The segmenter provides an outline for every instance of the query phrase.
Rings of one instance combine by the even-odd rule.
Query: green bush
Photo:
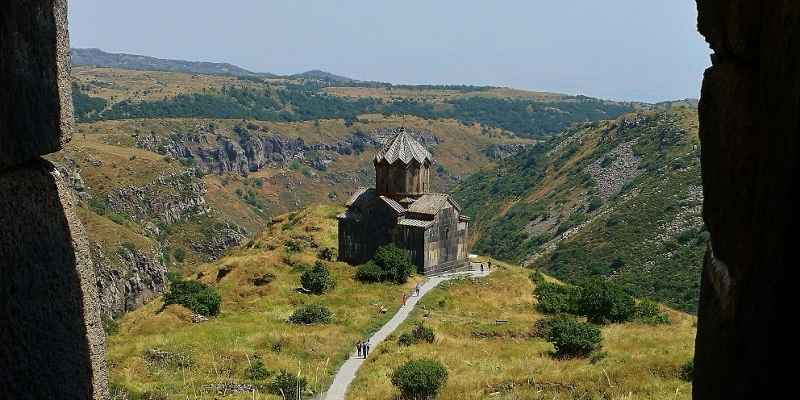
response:
[[[534,284],[539,285],[545,282],[545,279],[543,274],[537,270],[533,270],[529,275],[529,278]]]
[[[274,379],[274,380],[267,388],[269,393],[280,396],[285,399],[289,399],[300,398],[301,394],[306,390],[307,384],[307,378],[297,376],[281,369],[279,373]]]
[[[541,319],[535,323],[540,335],[553,345],[556,351],[556,356],[567,357],[586,357],[593,351],[601,349],[602,335],[599,329],[593,324],[586,322],[580,322],[565,314],[559,314],[555,316]]]
[[[367,283],[371,283],[382,282],[384,274],[382,269],[371,260],[366,263],[362,264],[358,266],[355,275],[356,279],[362,282]]]
[[[303,272],[300,278],[302,286],[313,294],[320,295],[327,291],[332,290],[335,286],[335,281],[330,277],[330,273],[328,269],[321,261],[317,260],[312,268]]]
[[[694,361],[695,360],[691,359],[690,360],[681,366],[680,376],[682,380],[686,381],[687,382],[692,382],[693,378]]]
[[[321,323],[326,324],[330,322],[332,317],[332,313],[330,310],[323,306],[312,304],[298,309],[289,317],[288,322],[296,324],[311,325],[309,324]]]
[[[267,378],[271,375],[271,372],[266,369],[262,361],[257,360],[245,369],[244,373],[247,378],[253,380],[263,380]]]
[[[187,281],[179,281],[171,282],[169,286],[169,291],[163,294],[164,307],[171,304],[179,304],[191,310],[196,313],[206,316],[214,316],[218,314],[220,310],[221,298],[212,287],[203,285],[200,282],[193,280]]]
[[[402,398],[409,399],[427,399],[435,397],[446,381],[448,377],[448,373],[446,369],[439,361],[429,359],[410,360],[392,372],[391,383],[400,390]]]
[[[409,255],[392,243],[378,247],[373,260],[376,265],[384,272],[383,279],[398,284],[404,284],[410,275],[415,271],[415,267],[412,263]]]
[[[179,262],[183,262],[185,258],[186,254],[186,249],[182,247],[179,247],[174,249],[173,254],[175,260]]]
[[[586,316],[589,321],[594,323],[621,322],[631,321],[635,315],[636,311],[635,299],[624,292],[620,286],[613,282],[609,281],[605,281],[598,277],[594,276],[586,279],[582,282],[578,291],[577,301],[578,315]]]
[[[417,322],[415,327],[411,333],[415,340],[415,342],[423,341],[427,341],[429,343],[433,343],[435,339],[435,334],[432,328],[426,326],[421,322]]]
[[[576,301],[577,291],[574,287],[551,282],[543,282],[536,285],[533,293],[537,300],[535,307],[538,312],[549,314],[567,313],[574,314],[577,312]]]
[[[635,317],[637,321],[651,325],[669,324],[670,320],[668,314],[660,312],[659,304],[647,298],[643,298],[636,306]]]
[[[398,341],[399,344],[405,346],[409,346],[415,343],[416,343],[414,336],[407,332],[404,332],[399,336]]]

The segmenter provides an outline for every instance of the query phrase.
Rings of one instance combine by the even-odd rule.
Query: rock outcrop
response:
[[[698,109],[700,126],[702,178],[704,196],[703,217],[711,238],[703,265],[694,365],[693,399],[748,399],[785,398],[794,377],[793,363],[797,361],[791,348],[795,338],[790,319],[797,310],[797,256],[791,251],[797,244],[797,230],[800,225],[800,200],[796,186],[799,181],[800,94],[800,9],[795,2],[783,1],[697,0],[698,28],[712,49],[712,66],[705,70]]]
[[[100,311],[108,316],[115,317],[142,306],[162,293],[167,290],[167,283],[166,268],[160,258],[155,255],[161,252],[154,248],[147,251],[120,248],[113,256],[119,260],[114,264],[100,249],[100,245],[92,249],[92,256],[97,282],[100,304]]]

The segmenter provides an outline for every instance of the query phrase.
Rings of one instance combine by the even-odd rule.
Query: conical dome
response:
[[[419,164],[432,163],[432,156],[423,145],[406,133],[404,127],[401,127],[398,133],[379,149],[374,159],[374,163],[379,163],[384,160],[391,164],[400,159],[406,165],[410,164],[412,160],[416,160]]]

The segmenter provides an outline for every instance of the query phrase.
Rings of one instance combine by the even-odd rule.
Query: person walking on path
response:
[[[484,265],[482,262],[480,265],[480,272],[483,273],[484,271]]]
[[[362,355],[362,342],[359,340],[356,345],[357,349],[357,353],[358,357],[361,357]]]
[[[420,286],[418,282],[416,285],[415,292],[417,297],[419,297]]]
[[[367,341],[363,343],[363,355],[365,359],[368,355],[370,348],[370,344],[368,339]]]
[[[354,379],[359,366],[365,361],[362,357],[352,357],[343,364],[336,373],[323,398],[327,400],[344,400],[349,386]],[[390,334],[398,329],[400,325],[409,315],[418,301],[412,301],[407,308],[402,308],[384,325],[372,336],[362,345],[366,345],[368,353],[374,343],[378,347]],[[442,282],[454,277],[462,276],[462,274],[444,274],[429,278],[424,285],[420,286],[420,296],[426,293],[436,287]],[[479,271],[471,269],[468,273],[471,276],[477,276]],[[430,312],[429,308],[426,312]]]
[[[487,269],[490,270],[491,270],[491,264],[492,264],[490,260],[487,263]]]
[[[406,293],[403,293],[402,300],[402,306],[405,307],[407,298],[405,294]]]

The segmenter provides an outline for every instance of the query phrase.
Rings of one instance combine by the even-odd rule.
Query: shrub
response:
[[[368,261],[368,262],[359,266],[358,267],[355,274],[356,279],[362,282],[367,283],[371,283],[382,282],[384,273],[382,269],[372,261]]]
[[[378,247],[375,255],[373,259],[376,265],[380,267],[384,274],[383,279],[398,284],[404,284],[410,275],[416,270],[412,263],[409,255],[392,243]]]
[[[253,380],[263,380],[269,377],[272,374],[265,367],[262,361],[257,360],[245,369],[244,373],[247,378]]]
[[[536,286],[533,293],[537,300],[535,307],[537,311],[548,314],[568,313],[572,314],[576,313],[576,306],[575,299],[577,295],[577,290],[573,287],[552,282],[542,282]]]
[[[173,255],[175,259],[175,260],[179,262],[183,262],[185,258],[186,253],[186,249],[182,247],[174,248]]]
[[[636,309],[635,300],[627,294],[616,283],[609,281],[605,281],[596,276],[588,278],[582,282],[578,291],[577,300],[578,315],[586,316],[589,321],[595,323],[618,322],[624,322],[632,320],[635,315]]]
[[[335,287],[335,283],[330,276],[330,273],[328,269],[321,261],[317,260],[312,268],[303,272],[300,278],[302,286],[313,294],[320,295],[325,292],[334,288]]]
[[[267,388],[270,393],[280,396],[286,399],[290,399],[299,398],[300,396],[305,390],[307,386],[307,379],[302,377],[296,376],[282,369],[271,384],[269,384]]]
[[[435,335],[433,329],[429,327],[424,326],[424,323],[418,321],[415,327],[411,333],[415,340],[416,343],[423,340],[429,343],[433,343],[435,339]]]
[[[398,339],[398,342],[400,345],[409,346],[415,343],[415,338],[409,333],[405,332],[400,335]]]
[[[287,251],[290,253],[298,253],[302,251],[303,250],[303,246],[301,242],[297,241],[291,241],[287,246]]]
[[[534,284],[539,285],[545,282],[545,279],[543,274],[537,270],[535,270],[529,274],[529,278]]]
[[[446,381],[448,377],[448,373],[446,369],[439,361],[429,359],[410,360],[392,372],[391,383],[399,389],[403,398],[410,399],[426,399],[435,397]]]
[[[330,322],[332,317],[332,312],[324,306],[316,305],[312,304],[298,309],[289,317],[288,322],[296,324],[311,325],[309,324],[321,323],[325,324]]]
[[[690,360],[681,366],[680,376],[682,380],[683,380],[687,382],[692,382],[693,378],[693,372],[694,364],[693,359],[690,359]]]
[[[585,357],[595,350],[601,349],[602,334],[596,326],[587,322],[580,322],[565,314],[559,314],[555,316],[542,319],[536,322],[536,326],[539,330],[541,336],[554,345],[557,356],[566,357]]]
[[[652,325],[669,324],[670,322],[669,315],[666,313],[662,313],[657,303],[647,298],[643,298],[636,306],[635,311],[635,317],[637,321],[647,324]]]
[[[169,291],[163,294],[164,307],[171,304],[179,304],[191,310],[196,313],[206,316],[214,316],[218,314],[220,310],[221,298],[212,287],[203,285],[199,281],[190,280],[188,281],[179,281],[171,282],[169,286]]]
[[[591,212],[601,207],[603,203],[601,197],[595,195],[591,197],[587,207],[587,212]]]
[[[136,253],[136,247],[134,243],[128,241],[120,242],[117,250],[117,254],[124,254],[126,250],[132,254],[133,255],[137,254]]]

